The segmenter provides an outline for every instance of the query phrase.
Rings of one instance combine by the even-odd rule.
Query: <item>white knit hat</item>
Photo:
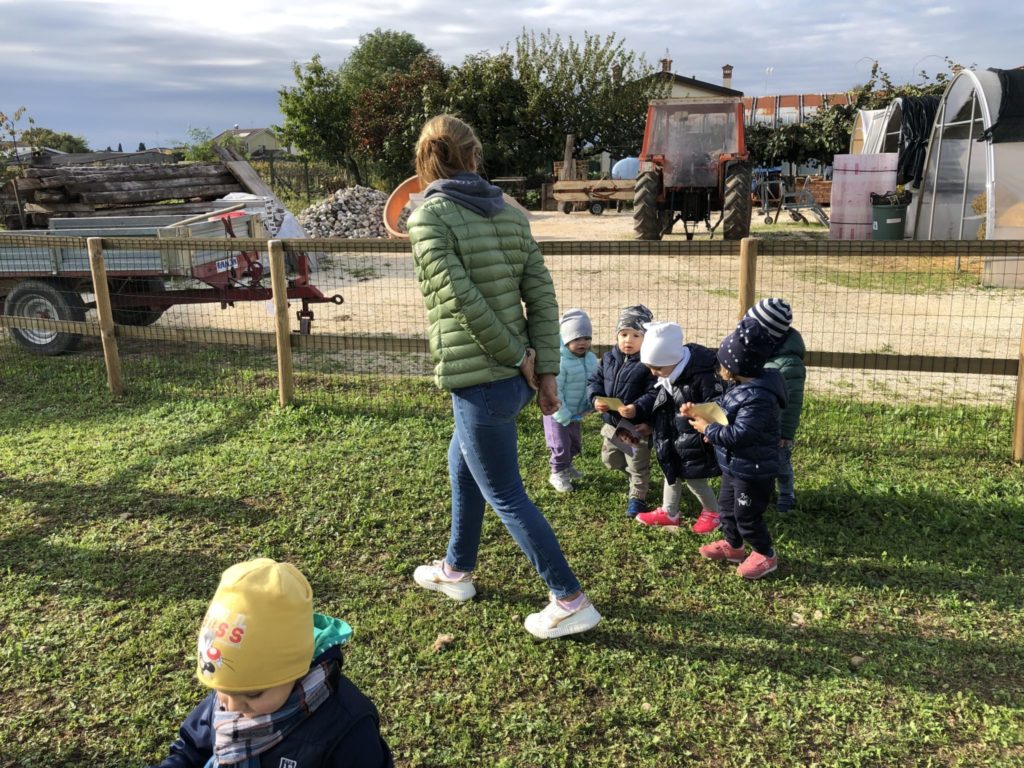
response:
[[[759,301],[748,309],[746,316],[754,319],[761,324],[773,339],[778,340],[785,336],[789,329],[792,322],[792,311],[790,306],[785,300],[778,298],[767,298]]]
[[[644,324],[646,331],[640,351],[640,359],[643,364],[658,367],[677,365],[686,355],[687,351],[684,345],[684,336],[683,329],[678,324],[670,322],[657,322]]]
[[[559,325],[560,339],[565,344],[582,337],[592,337],[592,324],[590,318],[584,310],[578,308],[574,308],[566,311],[560,319]]]

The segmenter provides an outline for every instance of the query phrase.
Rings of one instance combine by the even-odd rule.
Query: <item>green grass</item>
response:
[[[448,529],[446,453],[451,421],[446,398],[424,381],[308,377],[306,404],[278,409],[267,364],[205,355],[126,358],[130,394],[116,404],[105,394],[103,368],[90,354],[43,361],[0,348],[0,590],[0,767],[136,766],[159,759],[202,690],[192,677],[196,628],[223,568],[257,554],[293,561],[311,577],[318,609],[343,617],[356,628],[345,671],[376,703],[399,766],[981,766],[1020,765],[1024,758],[1024,639],[1019,548],[1024,536],[1024,487],[1019,468],[1005,459],[1011,417],[1005,408],[870,406],[849,401],[810,400],[797,452],[798,511],[783,519],[768,513],[783,565],[764,582],[743,583],[729,569],[699,560],[695,535],[644,529],[624,519],[625,483],[600,467],[596,423],[585,422],[585,479],[571,496],[550,490],[539,413],[532,405],[521,420],[521,458],[527,488],[551,521],[574,568],[606,619],[596,631],[575,640],[536,644],[521,628],[522,619],[545,602],[545,588],[492,513],[485,524],[475,602],[458,606],[412,585],[412,568],[443,553]],[[455,637],[443,653],[430,648],[439,632]],[[904,450],[921,434],[929,435],[929,450]]]

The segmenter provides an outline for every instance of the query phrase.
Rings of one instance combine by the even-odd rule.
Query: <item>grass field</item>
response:
[[[133,392],[115,405],[105,393],[102,367],[80,356],[41,360],[8,351],[0,365],[0,767],[137,766],[160,760],[185,715],[204,693],[192,676],[197,626],[224,567],[255,555],[291,560],[309,575],[319,610],[347,619],[355,629],[344,668],[381,709],[382,727],[400,766],[1008,766],[1024,764],[1024,612],[1021,599],[1020,543],[1024,540],[1024,486],[1019,465],[951,450],[919,455],[901,449],[900,430],[947,430],[935,409],[905,405],[896,419],[882,407],[812,399],[796,454],[798,510],[784,519],[768,512],[782,562],[777,575],[753,584],[696,557],[697,536],[644,529],[624,519],[625,482],[600,467],[596,422],[586,422],[585,480],[571,496],[550,489],[539,412],[532,405],[521,419],[521,459],[528,489],[547,515],[605,622],[582,638],[537,644],[520,626],[524,616],[545,604],[545,588],[493,515],[486,522],[474,602],[458,606],[412,585],[412,569],[444,552],[448,526],[446,452],[451,423],[447,400],[427,382],[396,378],[404,396],[378,408],[354,387],[334,386],[330,398],[281,410],[261,374],[206,357],[134,361]],[[1009,409],[964,410],[958,429],[1009,433]],[[862,441],[838,447],[829,436],[858,425]],[[441,632],[454,636],[444,651],[431,648]]]

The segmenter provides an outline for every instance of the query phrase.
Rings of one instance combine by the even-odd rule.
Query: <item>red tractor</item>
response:
[[[686,98],[656,99],[649,104],[638,175],[634,192],[634,230],[639,240],[658,240],[671,231],[676,221],[682,221],[688,241],[693,238],[696,224],[704,222],[711,236],[721,223],[724,240],[737,240],[749,235],[751,217],[752,170],[744,140],[742,100],[737,97],[715,98]],[[711,224],[712,211],[720,211],[717,221]]]

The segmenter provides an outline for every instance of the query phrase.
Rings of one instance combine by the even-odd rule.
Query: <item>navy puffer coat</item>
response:
[[[716,375],[717,361],[715,352],[699,344],[686,344],[691,354],[687,365],[672,385],[672,395],[663,387],[658,385],[650,422],[653,433],[655,452],[667,482],[673,483],[681,479],[707,478],[719,475],[720,471],[714,450],[678,411],[685,402],[702,403],[716,400],[722,396],[724,389],[721,379]]]
[[[730,386],[719,402],[729,422],[727,426],[712,423],[707,426],[705,436],[715,449],[722,472],[745,479],[753,479],[777,475],[779,466],[780,411],[787,403],[786,385],[778,371],[766,368],[761,375],[746,382]]]
[[[656,394],[655,390],[657,379],[640,360],[639,352],[626,356],[616,346],[602,356],[596,371],[589,377],[587,391],[590,404],[598,396],[619,398],[625,405],[635,405],[638,413],[632,422],[648,422]],[[617,425],[621,417],[613,411],[601,414],[604,421],[609,424]]]

